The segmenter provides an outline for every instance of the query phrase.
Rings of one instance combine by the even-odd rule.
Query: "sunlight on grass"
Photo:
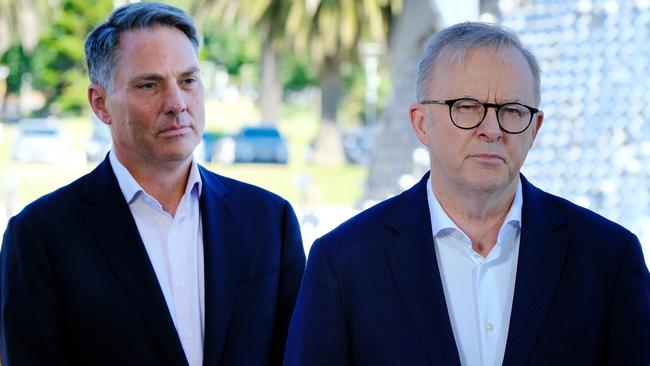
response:
[[[245,182],[257,185],[282,196],[297,206],[308,205],[335,205],[354,206],[361,197],[364,182],[366,175],[365,169],[356,166],[348,165],[329,167],[321,167],[310,165],[299,167],[294,165],[284,166],[278,166],[266,164],[238,164],[229,166],[215,165],[208,165],[210,169],[219,174],[241,180]],[[311,183],[311,187],[301,189],[305,180]]]

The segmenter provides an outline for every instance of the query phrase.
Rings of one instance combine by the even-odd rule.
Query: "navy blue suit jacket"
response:
[[[459,357],[449,318],[435,252],[426,193],[427,175],[413,188],[358,215],[315,242],[311,250],[290,328],[285,355],[285,365],[460,365]],[[512,311],[503,365],[632,365],[647,366],[650,362],[650,280],[638,239],[626,229],[587,210],[537,189],[523,178],[522,229]]]
[[[185,355],[161,290],[132,216],[107,158],[93,172],[29,205],[9,222],[0,253],[0,348],[3,366],[30,365],[187,365]],[[296,217],[289,203],[270,192],[214,174],[200,167],[203,186],[200,202],[203,229],[205,285],[204,365],[257,365],[280,364],[290,318],[304,267],[305,258]]]

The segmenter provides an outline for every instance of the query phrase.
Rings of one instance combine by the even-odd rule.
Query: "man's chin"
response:
[[[472,177],[466,181],[466,186],[471,187],[471,189],[477,192],[486,193],[497,193],[508,189],[512,182],[509,178],[503,176],[497,175],[487,177],[483,176]]]
[[[162,152],[158,155],[156,160],[160,161],[161,163],[178,164],[183,164],[188,162],[193,159],[193,153],[194,149],[181,149],[183,150],[167,151]]]
[[[198,143],[191,143],[188,141],[179,142],[174,144],[169,144],[159,151],[159,156],[161,160],[174,161],[185,161],[192,158],[194,151],[198,145]]]

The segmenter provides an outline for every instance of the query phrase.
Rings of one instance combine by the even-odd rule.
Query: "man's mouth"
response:
[[[490,162],[505,162],[505,160],[501,155],[493,153],[480,153],[476,154],[469,155],[471,156],[469,157],[477,159],[481,161]]]
[[[192,129],[189,125],[173,125],[159,131],[157,136],[164,137],[173,137],[183,135],[187,133]]]

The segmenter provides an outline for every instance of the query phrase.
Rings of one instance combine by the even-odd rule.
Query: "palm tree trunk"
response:
[[[282,100],[282,87],[279,72],[278,55],[270,40],[265,40],[263,46],[260,69],[260,92],[259,105],[262,116],[262,123],[277,123],[278,121],[280,108]]]
[[[330,165],[342,164],[345,160],[343,152],[341,135],[337,123],[337,114],[341,96],[341,84],[340,65],[339,60],[335,57],[326,57],[323,64],[320,75],[321,99],[321,120],[314,148],[314,160],[315,164]]]
[[[392,95],[387,105],[383,116],[380,120],[380,131],[371,154],[368,177],[366,183],[365,200],[381,200],[398,193],[404,188],[399,185],[400,178],[404,175],[410,175],[417,179],[422,172],[414,166],[412,155],[414,149],[420,145],[410,127],[408,112],[409,107],[415,100],[415,83],[418,63],[424,41],[434,33],[438,17],[432,6],[433,1],[415,0],[405,0],[402,13],[398,16],[389,41],[389,53],[391,67]]]

